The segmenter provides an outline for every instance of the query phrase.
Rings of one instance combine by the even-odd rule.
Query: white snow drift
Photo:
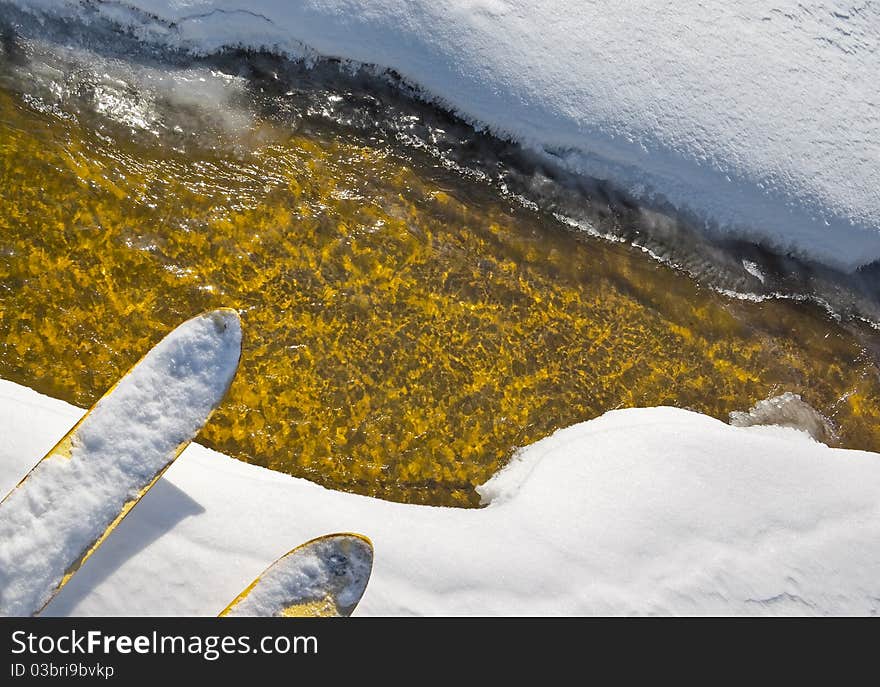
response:
[[[265,47],[294,55],[324,55],[392,68],[434,98],[471,121],[548,154],[572,170],[612,181],[643,199],[658,198],[720,230],[849,269],[880,259],[880,102],[876,83],[880,68],[880,5],[829,0],[806,3],[793,0],[683,3],[666,0],[634,0],[624,3],[601,0],[449,0],[300,0],[138,0],[82,3],[71,0],[16,0],[21,7],[108,17],[138,31],[144,37],[199,51],[212,51],[226,45]]]
[[[136,497],[175,456],[181,444],[192,439],[222,399],[237,369],[241,346],[241,330],[238,314],[231,310],[218,310],[193,318],[176,328],[154,347],[108,395],[102,398],[78,427],[71,442],[34,467],[23,484],[15,488],[0,504],[0,615],[32,615],[46,603],[64,575],[107,529],[128,501]],[[30,417],[23,423],[33,435],[44,434],[38,417]],[[42,456],[39,452],[26,452],[31,468]],[[4,445],[14,427],[3,431]],[[53,437],[58,442],[66,432],[62,432]]]
[[[737,428],[689,411],[658,408],[617,411],[565,430],[522,450],[513,462],[481,489],[489,507],[473,510],[404,505],[328,490],[306,481],[239,462],[193,443],[47,608],[49,614],[217,614],[278,556],[313,537],[337,531],[362,532],[375,546],[374,572],[356,614],[628,614],[632,613],[815,614],[868,614],[880,612],[880,455],[828,448],[795,429],[768,427]],[[10,382],[0,382],[0,491],[11,488],[83,411]],[[4,567],[16,561],[5,552]]]

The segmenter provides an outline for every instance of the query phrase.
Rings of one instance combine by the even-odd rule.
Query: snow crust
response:
[[[685,5],[667,0],[634,0],[623,5],[605,0],[451,0],[442,4],[423,0],[250,0],[130,0],[126,3],[16,0],[23,8],[107,18],[133,29],[143,38],[206,53],[232,44],[266,48],[298,57],[330,56],[393,69],[431,98],[476,124],[523,143],[572,171],[611,181],[644,202],[670,206],[720,234],[760,241],[773,248],[850,270],[880,258],[880,104],[875,81],[880,69],[880,5],[854,5],[843,0],[707,2]]]
[[[47,608],[46,613],[64,615],[216,615],[282,553],[315,537],[337,531],[361,532],[371,538],[375,551],[373,575],[355,615],[579,614],[870,614],[880,612],[880,454],[827,448],[796,429],[767,426],[739,428],[685,410],[654,408],[616,411],[563,430],[520,451],[516,459],[481,489],[487,507],[476,510],[411,506],[328,490],[309,482],[239,462],[193,443]],[[9,382],[0,382],[0,489],[10,488],[83,411]],[[0,540],[8,548],[9,533]]]
[[[243,599],[224,614],[231,617],[244,616],[271,617],[283,615],[284,609],[292,605],[330,603],[333,614],[348,615],[361,598],[369,580],[373,558],[372,544],[359,536],[340,534],[326,536],[305,544],[279,559],[260,575],[256,584]]]
[[[236,371],[241,347],[241,330],[238,316],[233,310],[218,310],[196,317],[177,327],[152,349],[93,409],[72,435],[72,443],[36,465],[21,485],[6,482],[0,492],[15,487],[0,504],[0,615],[30,615],[42,608],[68,569],[102,535],[128,501],[136,497],[175,456],[180,445],[192,439],[222,399]],[[2,443],[10,449],[9,436],[24,427],[33,435],[45,434],[38,417],[26,412],[15,427],[4,427]],[[39,448],[17,455],[29,468],[45,454]],[[56,442],[67,431],[53,432]],[[4,406],[6,418],[17,415]]]

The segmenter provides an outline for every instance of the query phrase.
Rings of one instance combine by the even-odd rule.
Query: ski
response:
[[[373,559],[373,548],[369,539],[359,534],[344,533],[326,535],[307,542],[289,552],[271,565],[220,613],[220,617],[252,616],[269,617],[343,617],[351,614],[363,595],[371,574]]]
[[[113,386],[35,466],[0,503],[0,616],[38,615],[157,481],[197,434],[224,397],[237,370],[241,349],[241,327],[238,315],[233,309],[220,309],[200,314],[177,327],[158,343]]]

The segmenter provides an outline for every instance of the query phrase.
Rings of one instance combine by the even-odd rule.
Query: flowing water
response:
[[[683,271],[658,262],[631,245],[574,231],[549,210],[519,198],[436,152],[467,127],[360,75],[328,75],[259,55],[235,54],[195,60],[178,56],[114,56],[20,39],[6,31],[0,75],[0,376],[86,407],[170,328],[204,309],[229,305],[241,311],[246,335],[240,371],[229,395],[198,440],[238,458],[337,488],[408,502],[444,505],[477,505],[474,488],[506,463],[514,450],[561,428],[617,408],[672,404],[726,419],[730,413],[784,392],[797,393],[829,420],[832,444],[880,451],[878,332],[856,320],[843,320],[806,301],[733,299]],[[457,148],[501,166],[505,146],[470,132]]]

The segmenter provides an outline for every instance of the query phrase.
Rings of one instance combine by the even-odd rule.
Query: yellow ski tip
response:
[[[8,583],[0,593],[0,615],[29,615],[39,613],[92,555],[198,433],[225,396],[235,376],[241,355],[242,331],[239,315],[233,308],[222,308],[197,315],[171,330],[111,387],[0,503],[0,539],[10,544],[0,552],[0,565]],[[98,484],[100,498],[93,497]]]
[[[295,548],[274,562],[221,612],[220,616],[307,617],[343,617],[352,613],[365,592],[372,570],[374,552],[372,542],[364,535],[353,533],[336,533],[313,539]]]

